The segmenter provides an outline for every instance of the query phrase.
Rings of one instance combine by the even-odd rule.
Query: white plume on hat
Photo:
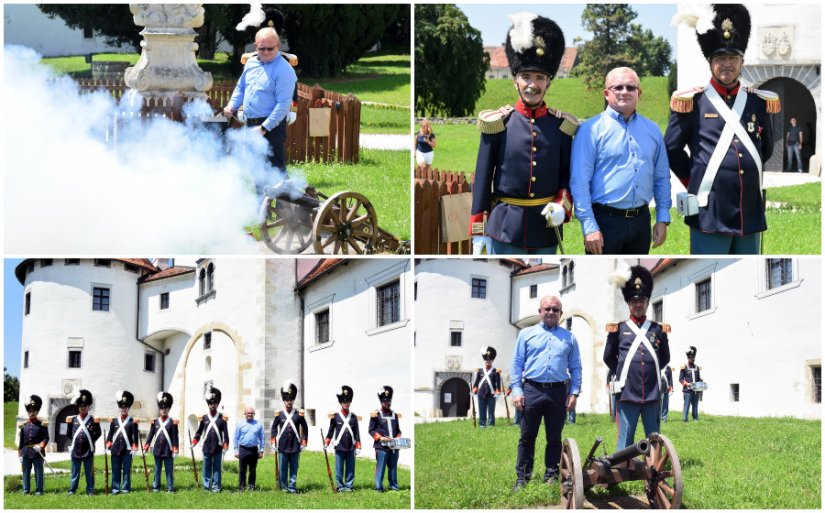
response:
[[[523,12],[508,15],[508,19],[513,26],[509,31],[511,46],[515,51],[520,53],[529,48],[533,45],[534,34],[533,32],[532,21],[538,17],[536,13]]]
[[[290,380],[286,380],[282,385],[281,390],[283,392],[288,392],[290,391],[290,387],[295,384]]]
[[[265,21],[266,17],[262,7],[262,3],[250,3],[250,12],[244,15],[242,20],[235,28],[239,31],[245,30],[248,26],[259,26]]]
[[[679,6],[679,11],[673,17],[671,21],[671,26],[677,26],[681,24],[695,28],[698,34],[703,34],[714,28],[713,23],[716,13],[711,4],[683,4]]]
[[[115,398],[116,402],[121,401],[123,398],[123,390],[118,390],[115,395]]]
[[[80,397],[80,391],[78,388],[70,397],[70,403],[74,404]]]
[[[623,260],[618,260],[616,270],[608,275],[608,282],[614,286],[620,288],[624,286],[631,277],[631,273],[630,266]]]
[[[163,398],[163,396],[164,392],[162,391],[157,394],[157,401],[160,402]]]
[[[209,400],[212,398],[213,394],[212,388],[213,388],[211,384],[210,384],[204,396],[204,400],[208,401]]]

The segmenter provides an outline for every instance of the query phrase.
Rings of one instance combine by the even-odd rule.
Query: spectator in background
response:
[[[423,171],[430,171],[434,155],[434,150],[436,146],[436,137],[432,129],[431,122],[426,118],[421,121],[419,130],[415,137],[416,153],[416,163]]]
[[[790,122],[791,126],[788,129],[785,136],[786,152],[786,171],[790,171],[792,168],[793,157],[796,156],[797,166],[797,172],[802,173],[803,171],[803,167],[801,155],[801,149],[803,142],[803,131],[797,124],[797,117],[791,117]]]

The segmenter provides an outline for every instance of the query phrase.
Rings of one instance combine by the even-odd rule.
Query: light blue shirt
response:
[[[662,133],[657,125],[637,113],[632,114],[627,122],[622,115],[608,106],[604,112],[585,121],[578,130],[572,145],[570,187],[575,209],[575,215],[580,221],[584,235],[600,230],[593,215],[592,204],[597,203],[620,209],[629,209],[648,206],[654,196],[656,201],[656,222],[670,222],[671,194],[669,165]]]
[[[578,394],[581,388],[582,378],[582,367],[577,339],[567,330],[558,326],[550,328],[541,321],[537,325],[524,329],[518,334],[510,374],[510,387],[514,398],[523,395],[522,381],[528,379],[543,383],[567,381],[570,377],[570,394]]]
[[[261,63],[257,57],[250,58],[245,65],[244,70],[228,104],[235,112],[243,104],[245,119],[260,118],[267,118],[263,124],[264,128],[269,131],[278,126],[289,112],[297,80],[297,76],[289,63],[278,53],[270,63]]]
[[[263,426],[256,420],[248,421],[245,419],[237,423],[234,435],[233,448],[237,454],[240,446],[257,446],[260,452],[264,452],[264,435]]]

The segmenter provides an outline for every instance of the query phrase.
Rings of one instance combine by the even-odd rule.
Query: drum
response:
[[[394,438],[389,441],[381,442],[381,445],[393,450],[406,449],[411,448],[411,439],[407,438]]]
[[[695,382],[693,385],[693,390],[696,392],[702,392],[707,390],[708,388],[708,384],[704,382]]]

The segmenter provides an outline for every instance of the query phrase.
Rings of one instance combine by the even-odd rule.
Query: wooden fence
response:
[[[414,220],[415,224],[414,243],[414,252],[418,255],[438,254],[445,255],[472,254],[472,249],[470,240],[450,243],[442,242],[441,233],[441,197],[445,195],[471,191],[471,182],[465,172],[455,172],[432,169],[426,173],[417,167],[414,173]]]
[[[352,95],[345,95],[325,90],[318,85],[310,87],[298,82],[297,120],[287,129],[287,158],[289,163],[308,162],[334,162],[357,163],[359,159],[360,124],[361,102]],[[160,115],[175,120],[181,120],[180,112],[184,102],[182,98],[178,97],[173,99],[145,98],[142,115]],[[82,92],[104,89],[111,93],[119,102],[129,89],[122,80],[76,79]],[[235,83],[228,81],[215,82],[211,89],[206,92],[209,104],[217,111],[227,104],[235,87]],[[330,109],[329,136],[317,137],[310,137],[309,123],[310,109]]]

